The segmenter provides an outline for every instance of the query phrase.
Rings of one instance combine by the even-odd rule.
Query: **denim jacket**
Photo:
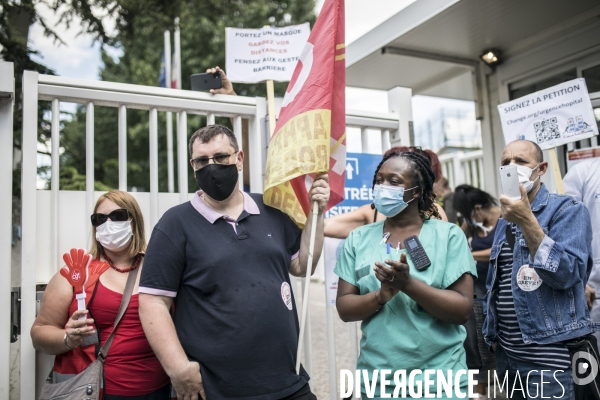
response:
[[[543,344],[558,342],[579,337],[600,329],[600,325],[591,321],[585,298],[585,287],[593,265],[591,249],[592,232],[589,212],[582,203],[566,195],[550,194],[543,183],[530,206],[545,236],[532,260],[520,226],[516,226],[515,241],[513,252],[512,283],[515,311],[524,342]],[[496,304],[499,290],[497,262],[502,245],[507,241],[506,234],[507,221],[500,217],[497,225],[490,257],[490,268],[487,285],[490,289],[486,295],[487,313],[483,327],[483,333],[486,341],[490,346],[497,341],[498,323]],[[535,291],[522,291],[517,284],[517,271],[526,264],[535,269],[543,282]]]

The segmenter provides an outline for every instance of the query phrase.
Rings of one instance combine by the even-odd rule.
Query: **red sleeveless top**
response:
[[[105,363],[105,393],[122,396],[138,396],[148,394],[161,388],[169,383],[169,379],[152,350],[144,334],[138,314],[138,295],[132,295],[127,310],[120,322]],[[95,325],[100,335],[101,344],[104,344],[111,332],[122,298],[122,294],[112,291],[100,283],[99,276],[109,268],[108,263],[93,259],[90,268],[91,273],[86,290],[86,305],[95,321]],[[80,373],[96,359],[96,351],[100,348],[97,343],[82,346],[56,356],[53,369],[54,373],[62,377],[60,381]],[[69,311],[69,317],[77,308],[77,301],[74,294]]]
[[[134,294],[131,298],[129,305],[117,328],[116,333],[105,362],[105,393],[122,396],[138,396],[154,392],[169,383],[169,379],[151,348],[144,334],[138,312],[138,295]],[[113,325],[122,299],[122,294],[112,291],[99,282],[95,296],[90,308],[90,313],[94,316],[96,326],[99,331],[101,346],[105,343],[113,329]]]

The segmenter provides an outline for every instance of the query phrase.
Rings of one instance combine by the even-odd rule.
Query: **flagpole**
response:
[[[309,249],[309,254],[306,277],[304,285],[304,293],[302,299],[303,308],[300,329],[300,333],[296,361],[296,372],[299,373],[302,348],[304,343],[304,333],[307,322],[308,306],[309,299],[308,298],[310,282],[310,278],[312,270],[312,265],[318,210],[318,204],[314,202],[313,222],[311,228],[310,242]],[[272,137],[276,126],[276,116],[274,98],[274,80],[266,80],[267,96],[267,101],[269,120],[269,125],[270,137]],[[310,363],[309,356],[310,353],[305,356],[307,363]],[[295,278],[291,276],[293,285],[295,286]],[[264,25],[267,27],[270,25]]]
[[[267,98],[267,102],[269,119],[269,123],[270,137],[272,137],[276,126],[275,106],[274,101],[274,80],[266,80]],[[264,25],[265,29],[269,27],[269,25]]]
[[[556,187],[557,194],[564,194],[565,192],[564,187],[557,156],[556,148],[552,148],[548,150],[550,158],[550,162]]]
[[[168,174],[168,189],[169,193],[174,193],[174,176],[173,153],[173,143],[172,120],[172,112],[167,112],[166,115],[167,143],[167,152]],[[165,70],[166,72],[165,87],[169,88],[171,85],[171,52],[170,31],[165,29],[164,36],[165,60]]]
[[[176,66],[176,71],[171,72],[177,77],[176,85],[176,89],[181,89],[182,80],[181,71],[181,57],[180,40],[180,36],[179,17],[176,17],[174,21],[175,26],[174,37],[174,46]]]
[[[312,273],[313,256],[314,252],[316,231],[318,215],[318,204],[315,200],[313,204],[313,210],[309,244],[309,251],[307,263],[305,283],[302,304],[302,315],[300,327],[299,340],[296,361],[296,371],[298,375],[300,371],[300,356],[301,356],[304,339],[304,333],[308,311],[310,279]]]
[[[181,79],[180,65],[180,38],[179,19],[177,16],[174,20],[174,27],[175,25],[174,34],[174,53],[175,59],[178,63],[178,71],[171,71],[171,81],[169,81],[169,87],[172,87],[172,83],[173,75],[177,73],[178,80],[177,78],[176,89],[181,89],[180,83]],[[178,111],[175,115],[175,120],[176,130],[179,138],[180,113]],[[178,190],[182,193],[188,193],[188,188],[183,188],[179,187]],[[178,164],[182,161],[178,159]],[[187,132],[185,136],[187,139]]]
[[[309,254],[306,278],[304,284],[304,293],[302,299],[303,307],[300,328],[300,333],[296,361],[296,372],[299,373],[301,355],[305,337],[304,335],[308,311],[310,276],[312,271],[312,264],[316,231],[318,208],[317,202],[314,203],[313,222],[311,228],[310,242],[309,247]],[[267,103],[268,107],[270,138],[272,137],[276,126],[276,122],[274,98],[274,80],[266,80],[267,94]],[[297,288],[295,277],[291,276],[290,277],[294,288]],[[310,362],[308,353],[305,357],[307,363],[311,363]]]
[[[315,201],[313,208],[313,219],[311,227],[309,250],[309,254],[307,266],[307,271],[304,286],[304,293],[302,299],[303,306],[301,319],[299,340],[296,359],[296,371],[299,375],[301,355],[305,337],[304,333],[307,320],[309,297],[310,278],[312,270],[313,255],[318,213],[318,205]],[[267,101],[269,120],[270,137],[272,137],[276,126],[276,116],[274,98],[274,80],[266,80],[267,96]],[[306,362],[309,363],[308,356],[306,357]],[[294,277],[291,277],[294,281]]]
[[[267,90],[268,112],[269,118],[270,136],[272,136],[274,132],[276,124],[275,104],[274,101],[274,80],[267,80],[266,83]]]

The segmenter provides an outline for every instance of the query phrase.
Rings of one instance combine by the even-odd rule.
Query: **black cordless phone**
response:
[[[410,255],[413,262],[417,270],[421,271],[426,269],[432,264],[417,236],[413,234],[413,236],[407,238],[404,242],[405,247]]]

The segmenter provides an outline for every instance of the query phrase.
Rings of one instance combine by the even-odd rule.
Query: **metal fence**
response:
[[[22,172],[22,211],[21,310],[20,365],[22,377],[32,377],[35,370],[36,384],[32,384],[31,379],[20,379],[20,398],[27,399],[36,398],[36,390],[45,379],[53,359],[36,352],[32,345],[29,330],[36,316],[36,285],[46,284],[61,266],[61,254],[73,247],[89,247],[91,231],[86,223],[96,201],[103,192],[94,191],[94,108],[99,105],[118,109],[118,170],[118,188],[127,191],[127,113],[129,109],[147,110],[149,120],[149,161],[150,192],[132,192],[144,214],[148,234],[164,212],[172,206],[189,200],[193,193],[188,193],[187,121],[189,114],[205,115],[207,124],[214,124],[216,116],[232,118],[233,130],[242,148],[242,120],[248,120],[249,185],[251,192],[263,192],[264,165],[269,137],[267,133],[267,107],[265,98],[217,95],[171,89],[41,75],[27,70],[23,76],[23,131],[21,164]],[[86,170],[85,191],[65,191],[60,189],[60,102],[78,103],[85,106],[85,148]],[[159,193],[158,176],[158,112],[170,112],[176,115],[176,163],[179,193]],[[5,82],[13,82],[13,65],[0,62],[0,152],[0,173],[4,181],[13,174],[12,135],[12,100],[5,100]],[[396,114],[378,114],[349,111],[347,115],[348,126],[360,128],[364,133],[377,131],[384,151],[399,139],[400,120]],[[37,150],[38,142],[38,107],[40,101],[50,101],[52,105],[51,128],[51,143],[50,190],[37,190],[38,170]],[[1,195],[0,236],[1,252],[6,259],[2,266],[10,277],[10,247],[8,237],[12,232],[11,205],[11,191],[6,187]],[[2,301],[0,305],[0,327],[5,333],[5,340],[1,340],[0,354],[8,354],[10,315],[10,279],[5,279]],[[10,369],[8,357],[4,357],[0,364],[0,398],[9,398],[8,384]],[[310,351],[304,355],[310,365]],[[174,143],[168,139],[167,145],[170,150]],[[362,141],[368,140],[365,133]]]
[[[208,124],[213,124],[216,116],[233,118],[233,132],[242,145],[242,118],[249,119],[249,158],[253,161],[250,168],[250,187],[252,191],[262,192],[263,160],[265,152],[264,127],[266,104],[265,99],[233,96],[215,96],[203,93],[107,82],[90,81],[43,75],[26,71],[23,77],[22,200],[22,245],[21,304],[21,323],[24,328],[21,338],[21,371],[38,371],[36,382],[43,382],[51,360],[36,362],[36,355],[28,333],[36,315],[36,285],[46,283],[59,268],[61,254],[72,247],[88,248],[89,232],[86,222],[100,193],[94,190],[94,106],[118,107],[118,127],[119,189],[127,191],[127,123],[127,109],[147,110],[149,115],[149,159],[150,193],[133,193],[140,204],[148,224],[148,234],[165,210],[189,199],[188,187],[187,120],[188,113],[206,115]],[[86,109],[86,158],[86,192],[59,191],[60,102],[82,103]],[[158,192],[158,112],[175,112],[177,117],[177,159],[179,194]],[[37,153],[38,101],[52,101],[51,144],[51,191],[37,191]],[[35,398],[35,386],[22,378],[20,388],[22,398]]]
[[[442,166],[442,172],[444,177],[448,180],[450,188],[454,189],[457,186],[461,184],[468,184],[483,190],[485,188],[484,183],[483,156],[483,150],[475,150],[466,153],[462,151],[441,155],[438,157]]]

